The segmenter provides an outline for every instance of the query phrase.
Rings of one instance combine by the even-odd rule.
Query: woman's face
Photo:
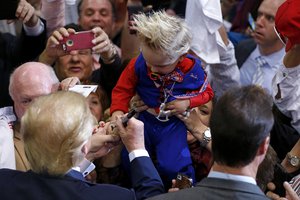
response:
[[[209,102],[196,108],[197,109],[197,113],[201,122],[206,126],[209,127],[209,122],[212,111],[212,101],[209,101]],[[188,143],[192,143],[198,140],[188,131],[187,138]]]
[[[103,109],[99,98],[97,94],[93,93],[92,93],[87,97],[87,101],[92,114],[96,117],[97,121],[99,122],[102,118]]]
[[[203,105],[202,105],[197,108],[198,110],[199,117],[201,121],[204,125],[209,127],[209,122],[212,111],[212,101],[209,101],[209,102]]]

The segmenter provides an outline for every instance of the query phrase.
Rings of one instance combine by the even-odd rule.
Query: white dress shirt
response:
[[[207,69],[209,81],[214,91],[215,95],[217,99],[227,90],[233,87],[239,86],[240,84],[240,71],[239,71],[235,57],[234,46],[229,40],[229,44],[226,46],[223,42],[218,32],[217,34],[217,38],[218,50],[220,57],[220,63],[216,64],[211,64],[207,66]]]
[[[291,124],[297,131],[300,135],[300,64],[296,67],[292,68],[287,68],[282,64],[280,67],[273,80],[273,100],[277,107],[283,114],[292,119]]]
[[[0,168],[3,168],[16,169],[15,156],[14,151],[13,130],[11,126],[9,126],[9,123],[15,121],[16,117],[14,116],[12,107],[6,107],[0,109]]]

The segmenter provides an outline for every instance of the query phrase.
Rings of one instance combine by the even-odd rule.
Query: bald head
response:
[[[18,67],[12,74],[10,78],[9,91],[10,95],[14,102],[14,106],[18,119],[22,117],[27,107],[33,99],[42,95],[46,95],[51,93],[51,92],[56,90],[59,82],[52,67],[46,65],[38,62],[28,62]]]

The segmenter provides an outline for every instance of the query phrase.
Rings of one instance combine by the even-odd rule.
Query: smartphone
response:
[[[192,186],[192,179],[185,175],[180,173],[178,173],[176,179],[175,189],[176,188],[183,189],[187,188],[191,188]]]
[[[73,34],[70,34],[70,36],[63,39],[61,43],[63,47],[64,50],[68,52],[73,50],[90,49],[95,45],[91,42],[94,38],[94,33],[91,31],[80,31],[82,32],[77,32]]]
[[[253,17],[251,13],[248,13],[248,20],[249,26],[253,32],[255,29],[255,22]]]
[[[127,6],[128,16],[128,22],[130,26],[133,26],[133,16],[136,14],[142,13],[143,11],[143,6],[139,4],[140,5],[131,5]],[[129,30],[130,34],[136,34],[136,31],[131,29]]]

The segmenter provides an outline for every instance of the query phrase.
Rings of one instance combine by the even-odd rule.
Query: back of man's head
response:
[[[242,167],[247,165],[253,161],[259,147],[269,134],[274,122],[272,111],[272,98],[261,88],[255,85],[237,88],[234,88],[225,93],[218,101],[214,107],[210,121],[211,130],[212,132],[212,149],[214,160],[219,164],[231,167]]]
[[[84,97],[78,93],[70,92],[60,91],[55,93],[37,98],[33,102],[28,108],[21,120],[21,132],[24,138],[24,146],[27,157],[33,171],[39,173],[60,176],[64,175],[69,170],[80,163],[84,157],[82,151],[82,147],[92,134],[93,127],[97,122],[91,113]]]

